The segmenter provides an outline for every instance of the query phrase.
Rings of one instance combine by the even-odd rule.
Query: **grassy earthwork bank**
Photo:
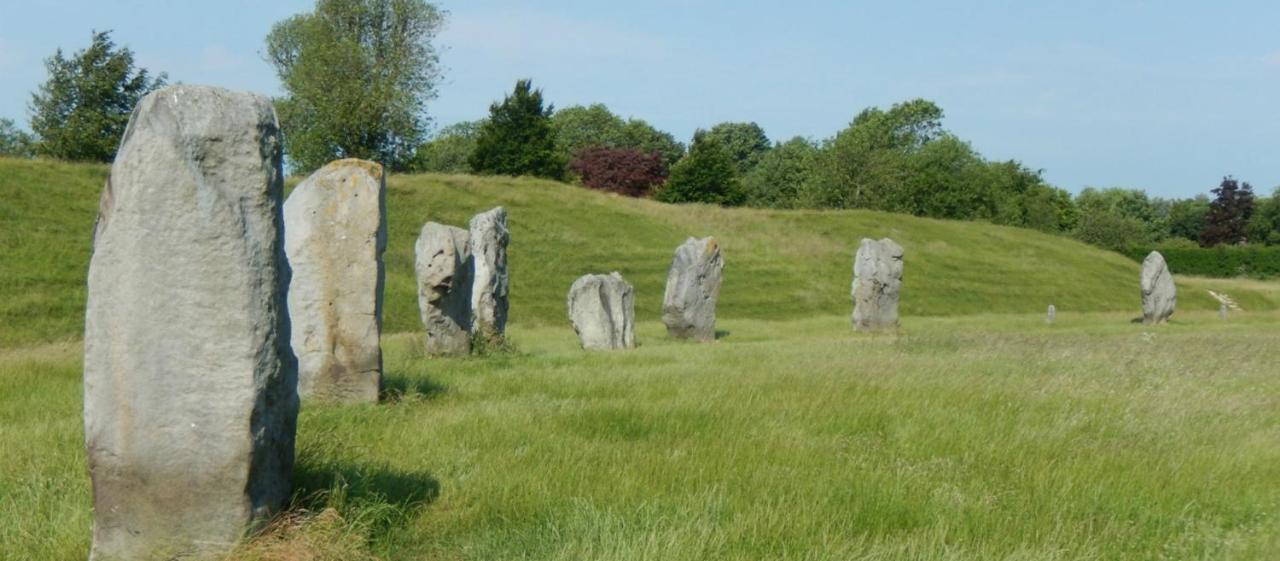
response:
[[[300,419],[295,507],[230,558],[237,560],[990,560],[1272,560],[1280,544],[1280,283],[1179,278],[1179,310],[1169,326],[1138,326],[1137,265],[1129,259],[1060,238],[1023,230],[867,212],[779,212],[668,205],[604,195],[544,181],[453,176],[392,176],[389,181],[390,238],[384,345],[387,396],[379,406],[304,406]],[[80,417],[81,324],[89,235],[105,167],[0,160],[0,561],[84,559],[91,517]],[[513,352],[481,358],[433,359],[421,355],[412,278],[412,241],[423,220],[462,224],[472,214],[500,203],[510,210]],[[726,257],[719,342],[703,345],[669,340],[656,320],[670,251],[688,235],[719,237]],[[583,353],[564,317],[564,293],[578,274],[619,270],[638,290],[639,348],[627,352]],[[888,335],[854,334],[848,324],[851,253],[860,237],[897,239],[907,250],[902,330]],[[1228,293],[1246,309],[1220,321],[1206,288]],[[1059,307],[1058,322],[1045,326],[1042,312],[1049,302]]]
[[[428,220],[464,226],[471,215],[500,204],[509,210],[512,322],[534,326],[566,326],[564,297],[573,280],[582,274],[618,271],[636,287],[638,317],[657,320],[665,275],[675,246],[689,236],[716,235],[725,254],[727,268],[719,307],[720,317],[765,320],[795,319],[848,312],[853,251],[861,237],[891,237],[906,248],[906,273],[901,311],[907,316],[949,316],[988,313],[1041,313],[1051,302],[1061,311],[1139,312],[1138,265],[1126,257],[1060,237],[1022,229],[867,211],[773,211],[692,205],[676,206],[598,193],[563,184],[541,180],[430,175],[389,177],[385,331],[391,334],[419,330],[413,272],[413,245],[421,225]],[[108,169],[101,165],[0,159],[0,347],[78,339],[83,326],[84,282],[98,197]],[[1280,308],[1280,290],[1275,285],[1231,279],[1179,278],[1179,310],[1217,309],[1206,288],[1228,293],[1248,311],[1262,311]]]

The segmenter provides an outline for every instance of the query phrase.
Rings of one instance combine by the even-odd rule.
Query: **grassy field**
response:
[[[295,508],[231,557],[241,560],[902,560],[1273,560],[1280,554],[1280,283],[1179,278],[1179,309],[1172,324],[1153,328],[1129,323],[1139,312],[1136,265],[1126,258],[1057,237],[1016,229],[867,212],[779,212],[668,205],[609,196],[544,181],[443,176],[391,177],[385,361],[388,395],[380,406],[304,407],[299,423]],[[84,559],[91,517],[80,415],[83,280],[103,166],[0,160],[0,561]],[[481,358],[434,359],[421,356],[411,271],[413,238],[426,219],[456,223],[497,203],[511,210],[512,353]],[[720,237],[727,261],[718,343],[702,345],[671,341],[656,322],[662,285],[672,249],[688,235]],[[639,349],[612,353],[583,353],[564,317],[564,293],[578,274],[619,270],[638,288]],[[896,335],[855,335],[848,324],[851,253],[860,237],[892,236],[907,248],[902,330]],[[1221,322],[1205,289],[1228,292],[1248,310]],[[1060,309],[1054,327],[1042,322],[1048,302]]]
[[[849,310],[852,255],[861,237],[893,237],[907,251],[902,313],[911,316],[964,315],[978,313],[1039,313],[1052,303],[1061,311],[1109,311],[1139,313],[1138,266],[1128,258],[1064,238],[1021,229],[872,212],[772,211],[669,205],[602,194],[562,184],[538,180],[421,175],[389,178],[387,269],[385,327],[391,333],[420,330],[413,276],[413,245],[421,225],[428,220],[464,225],[472,214],[502,204],[510,211],[511,322],[535,326],[566,325],[564,297],[573,280],[584,273],[619,271],[636,287],[636,313],[643,319],[658,319],[663,282],[674,248],[688,236],[716,235],[724,252],[727,267],[720,305],[720,317],[746,319],[797,319]],[[84,280],[97,201],[107,167],[0,159],[0,347],[78,339],[83,325]],[[1217,309],[1204,288],[1227,292],[1249,311],[1280,308],[1280,293],[1274,286],[1236,280],[1180,279],[1179,310]]]
[[[1158,329],[1129,324],[1125,314],[1063,314],[1048,328],[1038,315],[908,318],[898,337],[851,334],[843,315],[784,321],[730,320],[722,323],[729,335],[711,346],[672,342],[655,322],[640,325],[640,349],[629,352],[591,354],[577,350],[572,332],[558,327],[514,326],[512,334],[521,354],[487,359],[428,359],[417,354],[415,335],[388,336],[386,365],[393,397],[380,406],[304,407],[299,429],[298,508],[292,521],[238,553],[237,559],[344,559],[549,560],[960,559],[1092,560],[1275,559],[1280,549],[1280,381],[1274,359],[1280,351],[1275,313],[1240,314],[1223,323],[1206,311]],[[65,342],[0,353],[0,550],[4,559],[60,560],[84,558],[90,520],[79,416],[79,345]]]

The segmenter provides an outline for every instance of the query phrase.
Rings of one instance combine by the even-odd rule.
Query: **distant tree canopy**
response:
[[[410,167],[411,171],[420,172],[453,173],[466,173],[471,171],[468,161],[475,149],[480,129],[484,126],[485,120],[477,120],[457,123],[443,128],[431,139],[418,147]]]
[[[715,125],[705,133],[710,139],[722,145],[734,163],[739,174],[745,174],[752,170],[772,147],[770,141],[762,128],[754,122],[726,122]]]
[[[506,96],[502,102],[491,104],[489,119],[480,127],[475,148],[469,159],[469,165],[476,173],[519,176],[526,175],[548,178],[560,178],[564,174],[566,162],[556,148],[555,135],[551,125],[552,105],[544,106],[542,91],[533,88],[530,80],[519,80],[511,94]]]
[[[741,205],[746,200],[741,188],[733,159],[717,138],[710,136],[704,131],[697,131],[694,136],[693,141],[687,154],[673,166],[663,187],[656,192],[655,198],[661,201],[675,203],[710,203],[725,206]]]
[[[32,95],[29,107],[31,115],[30,127],[36,138],[32,147],[38,155],[68,160],[110,162],[114,157],[134,107],[143,96],[164,84],[165,74],[152,78],[146,69],[135,67],[133,52],[125,47],[118,48],[110,37],[110,31],[93,32],[90,46],[66,58],[60,48],[45,63],[49,77]]]
[[[1222,244],[1237,244],[1247,241],[1246,227],[1252,215],[1254,198],[1251,186],[1247,182],[1242,184],[1231,177],[1226,177],[1217,188],[1213,189],[1215,198],[1210,204],[1200,236],[1200,243],[1204,248]]]
[[[428,121],[424,104],[434,98],[441,73],[437,52],[431,43],[441,27],[445,13],[423,0],[318,0],[312,12],[296,15],[274,25],[266,40],[266,58],[275,68],[286,94],[275,102],[285,135],[285,150],[296,172],[313,170],[334,159],[350,157],[375,160],[392,169],[407,168],[424,135]]]
[[[774,147],[763,154],[751,170],[742,177],[742,184],[747,206],[781,208],[802,208],[812,206],[808,191],[820,149],[814,142],[802,137],[795,137]]]
[[[665,170],[684,154],[684,146],[670,134],[656,129],[642,119],[625,120],[613,113],[604,104],[593,104],[588,106],[572,106],[555,111],[551,118],[556,141],[557,151],[566,161],[583,149],[596,148],[628,148],[658,155]]]
[[[32,155],[34,141],[30,135],[18,129],[12,119],[0,118],[0,156],[26,158]]]

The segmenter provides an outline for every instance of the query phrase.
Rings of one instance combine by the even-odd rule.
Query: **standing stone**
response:
[[[471,296],[472,334],[487,341],[498,342],[503,339],[508,309],[508,277],[506,251],[509,239],[509,234],[506,223],[506,211],[500,206],[473,217],[468,225],[473,265],[473,283]]]
[[[576,280],[570,288],[567,299],[568,315],[573,327],[579,338],[582,348],[590,350],[634,349],[634,289],[616,271],[608,275],[585,275]]]
[[[668,274],[664,295],[662,319],[668,332],[672,337],[711,341],[715,341],[715,314],[724,263],[720,249],[714,237],[699,239],[689,238],[676,249]]]
[[[218,556],[283,505],[289,497],[298,404],[296,360],[290,347],[285,295],[289,274],[283,249],[281,139],[272,105],[267,97],[202,86],[172,86],[147,94],[134,110],[101,197],[88,276],[83,387],[85,440],[93,491],[92,560],[150,561]]]
[[[1046,320],[1046,325],[1052,325],[1056,319],[1056,307],[1052,304],[1050,304],[1047,309]]]
[[[1165,323],[1173,313],[1176,303],[1176,288],[1163,256],[1158,251],[1152,251],[1143,261],[1140,277],[1140,282],[1143,310],[1143,324],[1154,324]]]
[[[468,230],[428,221],[422,228],[415,246],[415,268],[418,285],[418,298],[421,317],[426,333],[425,347],[428,354],[459,356],[470,354],[470,345],[472,268]]]
[[[852,320],[855,329],[861,331],[897,328],[898,322],[898,304],[903,272],[903,248],[887,237],[878,241],[863,238],[856,253],[853,268],[854,277],[851,292],[854,305]]]
[[[1218,318],[1224,321],[1228,319],[1228,307],[1226,303],[1221,303],[1218,312]]]
[[[328,163],[297,186],[284,204],[285,248],[293,274],[287,297],[292,326],[292,346],[298,358],[299,397],[346,403],[377,403],[381,384],[382,359],[380,344],[383,287],[385,272],[382,256],[386,245],[385,180],[381,165],[359,159],[344,159]]]

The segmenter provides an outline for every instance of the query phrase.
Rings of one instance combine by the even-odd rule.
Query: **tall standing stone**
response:
[[[714,237],[699,239],[689,238],[676,249],[668,274],[664,295],[662,319],[669,334],[674,337],[711,341],[715,341],[715,314],[724,263],[720,249]]]
[[[852,322],[856,330],[865,331],[896,328],[898,324],[898,306],[903,270],[903,248],[889,238],[878,240],[862,239],[855,256],[853,268],[854,277],[851,291],[854,307]]]
[[[426,333],[425,349],[429,354],[459,356],[468,354],[470,350],[472,268],[468,230],[428,221],[422,228],[415,246],[415,268],[417,279],[420,314]]]
[[[1046,324],[1051,325],[1055,322],[1056,318],[1056,308],[1054,304],[1049,304],[1047,309],[1046,318]]]
[[[607,275],[585,275],[576,280],[570,288],[567,299],[568,316],[583,348],[589,350],[629,349],[635,347],[634,328],[634,289],[617,271]]]
[[[271,102],[267,97],[202,86],[173,86],[145,95],[133,112],[101,197],[88,276],[83,390],[85,442],[93,488],[92,560],[144,561],[219,555],[284,504],[289,497],[297,410],[296,361],[290,348],[285,296],[289,273],[283,249],[281,139]]]
[[[469,224],[469,233],[473,265],[473,283],[471,297],[472,331],[475,336],[490,341],[501,341],[504,335],[508,309],[507,246],[510,238],[506,223],[507,212],[500,206],[472,217]]]
[[[1158,251],[1152,251],[1143,261],[1140,276],[1140,285],[1143,309],[1143,324],[1149,324],[1165,323],[1174,312],[1176,301],[1176,288],[1164,258]]]
[[[292,346],[298,358],[298,394],[303,398],[348,403],[377,403],[381,384],[382,360],[380,338],[385,270],[382,257],[386,245],[385,178],[380,164],[356,159],[344,159],[328,163],[297,186],[284,203],[285,247],[292,273],[288,299],[292,328]]]

